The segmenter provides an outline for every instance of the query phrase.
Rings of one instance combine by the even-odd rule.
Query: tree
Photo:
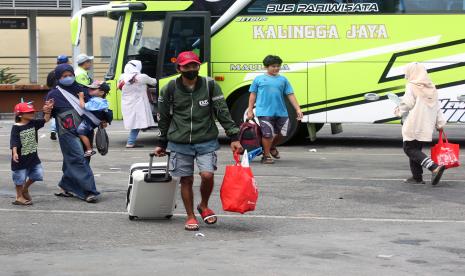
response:
[[[0,84],[13,84],[19,81],[20,80],[16,75],[12,73],[8,73],[8,71],[12,68],[7,67],[6,68],[0,69]]]

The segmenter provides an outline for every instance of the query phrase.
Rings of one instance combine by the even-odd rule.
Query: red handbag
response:
[[[234,153],[235,165],[230,165],[226,166],[226,170],[220,192],[220,195],[224,212],[225,211],[236,212],[243,214],[246,212],[255,210],[258,197],[258,191],[254,177],[251,168],[241,166],[239,159],[239,155]]]
[[[459,144],[449,143],[446,134],[441,130],[439,133],[439,141],[435,146],[431,148],[431,157],[434,162],[439,165],[444,165],[447,169],[460,166],[459,154],[460,150]],[[445,144],[443,138],[443,134],[445,139]]]

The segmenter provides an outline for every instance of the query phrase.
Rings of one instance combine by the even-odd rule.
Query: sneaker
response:
[[[411,184],[426,184],[424,183],[426,182],[421,179],[419,180],[412,177],[407,179],[406,180],[405,178],[404,183]]]
[[[446,166],[440,166],[435,170],[433,171],[432,175],[431,184],[434,186],[438,184],[439,183],[442,176],[446,168],[444,167]]]
[[[50,139],[53,140],[57,140],[57,137],[56,132],[51,132],[50,135]]]

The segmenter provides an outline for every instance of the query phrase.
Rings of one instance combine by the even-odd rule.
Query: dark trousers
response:
[[[405,141],[403,145],[404,151],[409,158],[411,172],[414,179],[417,180],[422,180],[423,168],[425,168],[431,171],[435,170],[438,166],[424,153],[422,151],[423,146],[426,145],[426,142],[417,141],[416,139],[412,141]]]

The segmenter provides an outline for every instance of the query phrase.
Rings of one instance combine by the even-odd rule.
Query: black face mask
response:
[[[190,70],[192,71],[181,72],[181,75],[186,78],[190,80],[193,80],[198,77],[199,73],[199,71],[195,70]]]

